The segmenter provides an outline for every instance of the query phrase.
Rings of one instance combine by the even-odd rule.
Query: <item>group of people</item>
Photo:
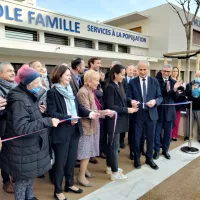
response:
[[[13,66],[9,63],[0,63],[0,136],[2,140],[1,159],[0,164],[4,190],[9,193],[14,193],[15,200],[37,200],[33,192],[33,182],[36,177],[41,178],[47,171],[54,186],[54,198],[58,200],[66,200],[62,186],[63,180],[65,181],[64,192],[82,193],[83,190],[74,185],[74,169],[76,164],[80,168],[76,179],[79,184],[85,187],[92,187],[93,183],[89,179],[96,176],[88,170],[88,163],[98,163],[95,157],[99,156],[106,159],[106,165],[105,172],[110,175],[111,181],[126,181],[128,177],[123,174],[123,169],[118,167],[118,157],[119,147],[124,148],[124,139],[127,131],[130,150],[130,159],[134,161],[134,168],[141,169],[140,154],[146,155],[146,164],[153,169],[159,169],[154,160],[158,159],[162,147],[162,153],[166,159],[170,159],[169,148],[171,140],[177,141],[180,118],[180,111],[185,110],[187,106],[179,105],[170,105],[179,102],[193,101],[193,117],[200,122],[200,72],[196,72],[195,79],[185,87],[184,83],[179,80],[179,71],[177,67],[172,68],[169,64],[164,65],[155,78],[149,76],[150,64],[146,61],[140,61],[137,66],[131,64],[125,68],[119,61],[114,61],[109,72],[105,75],[101,70],[101,58],[93,57],[88,60],[88,69],[86,69],[84,60],[80,58],[73,59],[69,65],[64,63],[53,68],[49,78],[47,70],[39,61],[33,61],[28,64],[24,64],[18,71],[16,77]],[[198,136],[200,140],[200,123],[198,123]],[[164,135],[160,134],[164,128]],[[146,148],[143,147],[146,139]]]

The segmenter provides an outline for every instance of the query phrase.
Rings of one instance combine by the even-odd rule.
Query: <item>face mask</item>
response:
[[[42,74],[41,78],[42,77],[43,78],[47,78],[47,74]]]
[[[30,91],[31,93],[37,95],[39,93],[40,89],[40,87],[36,88],[32,88]]]
[[[197,83],[200,83],[200,78],[195,78],[195,82]]]
[[[199,98],[200,94],[200,92],[199,88],[195,88],[197,89],[192,90],[192,96],[195,98]]]

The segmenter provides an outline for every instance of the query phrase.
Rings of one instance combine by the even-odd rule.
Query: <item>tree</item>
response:
[[[166,0],[168,3],[175,11],[178,15],[181,21],[181,22],[185,29],[185,31],[187,42],[187,49],[185,50],[191,50],[191,43],[192,27],[198,12],[200,7],[200,0],[176,0],[176,2],[180,5],[182,9],[181,11],[183,11],[183,15],[180,14],[180,10],[174,5],[167,0]],[[186,63],[187,77],[187,81],[189,81],[189,77],[190,65],[189,59],[190,58],[186,59]],[[191,6],[195,6],[195,10],[194,14],[191,13]]]

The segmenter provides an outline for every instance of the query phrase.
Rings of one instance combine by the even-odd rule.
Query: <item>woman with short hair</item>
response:
[[[90,178],[94,177],[94,175],[89,172],[88,172],[87,168],[90,157],[94,157],[99,156],[99,142],[100,126],[99,121],[100,120],[96,119],[91,120],[82,118],[81,120],[83,127],[83,135],[80,137],[78,147],[78,152],[77,159],[80,160],[80,172],[78,178],[77,176],[77,181],[83,186],[88,187],[92,187],[93,185],[91,182],[86,179],[85,174]],[[80,102],[83,106],[89,110],[98,111],[102,117],[106,115],[111,117],[114,113],[114,112],[110,110],[101,110],[101,105],[97,98],[95,94],[95,91],[98,85],[99,85],[100,75],[99,73],[93,70],[90,70],[85,73],[84,78],[84,85],[79,91],[77,95]]]

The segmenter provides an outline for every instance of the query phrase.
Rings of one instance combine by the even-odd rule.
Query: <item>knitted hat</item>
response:
[[[37,78],[40,77],[39,73],[38,73],[32,68],[31,68],[27,65],[23,65],[18,71],[16,78],[16,82],[20,82],[24,85],[27,85],[33,81]]]

